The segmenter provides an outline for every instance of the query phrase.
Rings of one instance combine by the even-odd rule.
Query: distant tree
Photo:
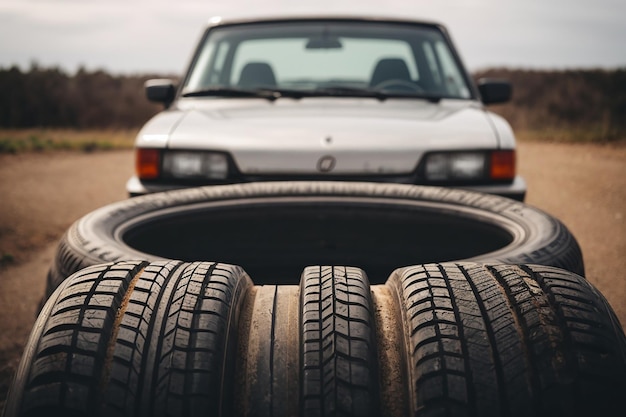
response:
[[[138,127],[160,110],[160,106],[145,100],[143,84],[148,78],[163,78],[163,75],[112,75],[101,70],[90,71],[82,67],[72,76],[58,68],[42,68],[35,61],[27,71],[22,71],[16,66],[6,69],[0,68],[0,127],[11,128],[43,127],[96,128],[133,128]],[[507,118],[516,129],[540,130],[544,129],[584,129],[596,131],[601,139],[626,138],[626,68],[614,70],[585,70],[547,71],[494,68],[474,73],[475,78],[486,77],[507,78],[513,83],[514,96],[511,102],[502,105],[492,106],[493,110]]]
[[[599,139],[609,140],[626,137],[626,72],[626,68],[611,70],[576,70],[556,71],[520,70],[499,68],[481,71],[474,74],[475,78],[485,77],[504,78],[512,81],[514,93],[512,101],[503,105],[493,106],[493,110],[508,119],[515,128],[535,130],[548,129],[584,129],[597,132]]]
[[[158,105],[148,102],[144,96],[143,85],[148,76],[114,76],[100,70],[90,72],[81,67],[72,77],[58,68],[43,69],[34,63],[28,72],[22,72],[17,66],[6,69],[0,69],[0,127],[11,128],[44,127],[98,128],[130,128],[139,126],[160,109]]]

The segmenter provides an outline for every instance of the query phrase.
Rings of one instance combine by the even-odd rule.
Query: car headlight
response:
[[[214,152],[192,151],[166,151],[155,149],[143,149],[141,148],[137,150],[137,159],[136,164],[138,177],[146,180],[161,178],[197,180],[222,180],[227,178],[229,170],[229,163],[226,154]]]
[[[512,180],[515,176],[515,154],[513,150],[507,150],[505,151],[477,151],[432,153],[426,156],[424,168],[425,178],[430,181],[468,181],[491,180]]]
[[[184,151],[168,151],[163,154],[163,177],[186,179],[225,179],[228,174],[228,162],[226,156],[220,153]]]

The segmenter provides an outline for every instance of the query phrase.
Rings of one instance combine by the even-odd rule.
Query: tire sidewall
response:
[[[383,204],[421,206],[437,211],[446,211],[472,219],[489,222],[505,229],[513,236],[513,241],[501,249],[464,260],[480,262],[531,263],[560,267],[584,276],[582,255],[575,239],[563,224],[543,211],[528,205],[508,198],[449,188],[391,184],[343,182],[261,182],[257,183],[202,187],[159,193],[134,198],[107,205],[88,214],[74,223],[68,230],[60,244],[49,281],[50,286],[58,285],[60,280],[82,268],[100,263],[134,259],[150,261],[164,260],[165,258],[139,251],[127,245],[123,240],[124,231],[145,221],[154,221],[164,216],[178,215],[187,211],[203,210],[231,205],[254,204],[288,204],[298,200],[313,199],[318,202],[334,200],[358,200],[360,204]]]

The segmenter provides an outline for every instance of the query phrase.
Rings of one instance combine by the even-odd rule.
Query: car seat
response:
[[[276,86],[276,79],[271,66],[264,62],[249,62],[242,69],[238,83],[239,87],[247,88],[270,87]]]
[[[374,87],[385,81],[396,79],[410,82],[411,79],[408,67],[404,60],[399,58],[385,58],[378,61],[371,77],[370,83],[370,87]]]

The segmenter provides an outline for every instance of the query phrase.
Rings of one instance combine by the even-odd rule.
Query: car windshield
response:
[[[183,96],[221,96],[254,97],[253,91],[273,92],[277,94],[298,97],[310,95],[364,96],[382,97],[381,95],[435,98],[449,98],[468,99],[471,95],[460,65],[444,36],[436,26],[398,23],[328,21],[250,23],[212,28],[197,53],[183,89]]]

